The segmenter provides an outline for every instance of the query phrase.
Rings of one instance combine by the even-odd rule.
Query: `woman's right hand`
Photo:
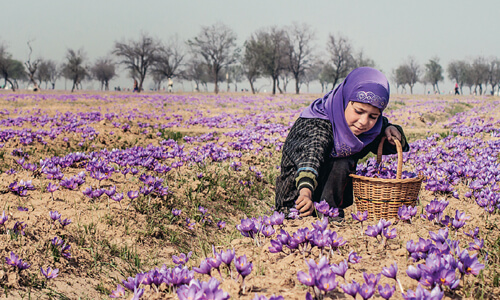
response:
[[[300,217],[304,217],[312,215],[313,211],[314,211],[314,207],[312,199],[312,193],[310,189],[306,188],[302,188],[299,192],[299,196],[297,200],[296,201],[296,207],[297,209],[300,213]]]

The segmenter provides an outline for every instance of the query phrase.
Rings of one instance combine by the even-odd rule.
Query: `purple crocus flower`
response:
[[[328,203],[324,200],[322,200],[322,201],[318,203],[314,203],[316,211],[319,213],[320,213],[323,215],[328,215],[329,213],[330,207]]]
[[[144,288],[140,288],[136,287],[134,289],[133,298],[132,296],[131,300],[137,300],[141,298],[143,296],[144,292]]]
[[[417,268],[413,266],[409,266],[406,272],[409,277],[418,281],[419,281],[422,275],[420,268]]]
[[[59,221],[61,225],[63,228],[68,225],[72,223],[71,219],[66,218],[63,220],[59,219]]]
[[[352,218],[357,221],[362,223],[368,219],[368,211],[364,211],[364,212],[357,211],[356,214],[351,213]]]
[[[470,237],[475,238],[479,233],[479,228],[477,227],[476,226],[474,230],[469,230],[469,232],[465,232],[464,230],[464,234]]]
[[[229,250],[223,251],[222,249],[221,254],[221,258],[222,262],[224,262],[230,269],[230,266],[235,256],[235,250],[227,249]]]
[[[363,258],[360,256],[358,256],[356,252],[351,251],[348,256],[348,262],[354,264],[359,263],[359,261]]]
[[[382,298],[387,299],[391,298],[395,291],[395,286],[390,286],[390,285],[386,283],[384,287],[382,285],[378,285],[378,289],[379,293]]]
[[[377,237],[380,233],[380,228],[376,227],[378,226],[374,226],[368,225],[365,234],[372,237]]]
[[[484,245],[484,239],[479,240],[478,238],[474,238],[474,242],[469,243],[469,247],[468,250],[473,251],[478,251],[482,249]]]
[[[348,264],[346,260],[342,261],[337,265],[338,264],[332,264],[330,267],[333,273],[344,278],[345,278],[345,275],[348,269]]]
[[[131,200],[132,200],[136,199],[139,195],[139,191],[129,191],[128,190],[127,195],[130,199]]]
[[[42,274],[46,279],[50,279],[54,278],[58,276],[59,269],[55,268],[56,269],[53,269],[50,267],[47,268],[47,270],[45,270],[41,267],[40,269]]]
[[[393,263],[395,264],[392,264],[388,267],[384,267],[382,270],[381,274],[387,277],[388,278],[396,279],[398,270],[397,263]]]
[[[338,283],[335,279],[337,279],[336,278],[335,274],[326,274],[322,273],[316,281],[316,286],[321,290],[325,292],[331,291],[337,287]]]
[[[347,294],[351,296],[355,299],[356,299],[356,296],[360,288],[360,285],[354,280],[353,279],[351,284],[349,284],[341,285],[342,290]]]
[[[387,239],[392,239],[396,238],[397,234],[396,228],[388,229],[389,228],[384,228],[382,232],[383,232],[383,234],[386,238]]]
[[[271,245],[272,246],[268,247],[270,253],[277,253],[282,252],[283,248],[283,246],[280,240],[272,240],[270,241]]]
[[[265,237],[269,237],[273,235],[275,232],[274,228],[270,225],[268,226],[263,227],[262,231],[261,232]]]
[[[201,206],[200,207],[199,205],[198,210],[202,215],[205,215],[206,214],[208,210],[205,208]]]
[[[187,255],[183,253],[182,253],[178,256],[173,255],[172,258],[174,263],[178,265],[182,265],[186,264],[189,260],[192,254],[192,251],[190,251]]]
[[[174,209],[176,208],[172,209],[172,214],[175,216],[179,216],[181,214],[181,210],[179,209]]]
[[[113,290],[109,296],[111,297],[109,298],[120,298],[125,296],[125,290],[123,286],[119,284],[118,283],[116,290]]]
[[[282,225],[285,217],[284,213],[275,211],[270,217],[271,225]]]
[[[52,193],[59,189],[59,186],[58,185],[51,182],[47,185],[47,191],[51,193]]]
[[[123,200],[124,196],[124,194],[122,193],[116,193],[110,197],[113,201],[120,202]]]
[[[299,211],[295,208],[291,208],[289,211],[288,218],[293,219],[300,219],[300,215]]]
[[[370,286],[374,289],[380,280],[381,276],[381,274],[380,273],[376,275],[374,274],[363,272],[363,277],[365,280],[366,284],[370,285]]]
[[[193,270],[198,273],[202,274],[206,274],[210,276],[211,276],[211,271],[212,267],[208,264],[207,259],[201,260],[200,267],[193,267]]]
[[[363,283],[359,288],[358,293],[364,300],[368,299],[372,297],[375,291],[374,286],[371,285],[366,283]]]
[[[306,273],[302,271],[298,271],[297,274],[297,279],[303,284],[307,286],[314,286],[315,284],[315,279],[309,274],[311,273]]]
[[[50,211],[49,214],[50,218],[55,222],[57,220],[61,218],[61,214],[56,211]]]
[[[11,251],[10,253],[10,257],[6,257],[6,262],[8,265],[15,266],[19,263],[19,258],[15,253]]]
[[[240,275],[244,278],[250,274],[252,270],[253,266],[253,264],[247,261],[246,255],[244,255],[234,259],[234,261],[236,269]]]
[[[472,274],[476,276],[478,275],[480,270],[484,268],[484,264],[479,263],[478,258],[477,260],[477,255],[475,254],[471,257],[470,255],[469,257],[467,250],[464,250],[462,254],[461,254],[459,258],[458,267],[459,271],[463,274]]]
[[[2,216],[0,218],[0,225],[1,225],[5,226],[5,222],[6,223],[8,219],[8,215],[5,214],[5,211],[3,211]]]
[[[226,224],[226,222],[221,220],[217,222],[217,225],[218,229],[222,229],[225,228]]]
[[[240,232],[243,236],[248,237],[253,237],[254,232],[257,231],[256,226],[253,220],[249,218],[247,219],[243,219],[241,220],[241,224],[236,227]]]

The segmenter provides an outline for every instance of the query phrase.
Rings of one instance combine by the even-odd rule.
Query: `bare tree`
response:
[[[255,89],[254,84],[257,79],[262,75],[262,69],[260,59],[260,49],[261,47],[259,43],[256,39],[256,35],[252,35],[244,44],[244,52],[243,57],[241,62],[243,69],[243,73],[249,82],[252,94],[255,94]]]
[[[315,37],[315,33],[310,27],[310,26],[304,23],[302,24],[295,23],[286,31],[289,41],[287,54],[288,56],[288,67],[295,80],[295,93],[299,95],[300,89],[300,80],[303,75],[304,77],[305,71],[313,64],[313,49],[311,44]]]
[[[406,62],[396,68],[393,72],[393,79],[396,84],[397,88],[402,87],[402,89],[406,91],[405,87],[407,84],[410,88],[410,93],[413,94],[413,88],[415,84],[419,81],[421,71],[419,65],[414,58],[410,56]]]
[[[15,91],[17,84],[16,79],[20,79],[24,74],[24,68],[22,63],[12,58],[11,54],[7,52],[7,48],[4,44],[0,44],[0,74],[4,79],[4,86],[7,86],[8,82],[11,86],[12,90]]]
[[[469,63],[463,60],[454,60],[449,63],[447,67],[448,78],[456,83],[458,83],[460,90],[460,94],[464,94],[462,89],[465,83],[467,75],[467,70],[471,67]]]
[[[323,93],[327,91],[328,89],[328,84],[334,81],[333,80],[332,74],[334,74],[333,66],[329,63],[325,63],[321,61],[320,64],[321,64],[321,68],[320,72],[318,76],[318,79],[321,85],[321,92]]]
[[[173,38],[167,45],[160,46],[157,57],[156,61],[153,66],[152,72],[156,83],[160,83],[167,78],[171,79],[175,77],[180,76],[182,71],[180,68],[185,55],[182,50],[180,45],[177,40],[177,38]]]
[[[300,77],[300,85],[305,84],[307,89],[307,92],[309,92],[309,87],[310,83],[316,80],[318,80],[319,76],[320,73],[322,69],[322,64],[321,66],[318,62],[314,62],[310,67],[305,70],[303,76]],[[322,87],[322,93],[323,91],[323,85]]]
[[[367,57],[366,58],[363,50],[361,50],[354,56],[353,57],[353,64],[352,69],[354,69],[360,67],[375,67],[376,65],[373,59]]]
[[[134,79],[138,79],[138,87],[139,91],[143,91],[143,83],[150,69],[156,61],[160,50],[160,42],[146,34],[142,34],[138,40],[131,40],[127,42],[115,42],[113,53],[120,59],[119,63],[125,66],[125,68],[129,70]]]
[[[407,84],[408,70],[407,66],[403,65],[399,65],[394,71],[393,69],[392,79],[396,85],[396,90],[399,91],[399,87],[401,87],[401,93],[403,93],[403,91],[406,91],[405,85]]]
[[[91,72],[94,78],[101,83],[101,90],[109,90],[109,81],[115,77],[116,77],[115,64],[110,58],[100,58],[96,60],[95,64],[91,67]]]
[[[73,81],[71,92],[72,92],[79,87],[84,79],[89,76],[88,70],[86,66],[83,65],[86,60],[86,56],[82,48],[77,51],[72,49],[68,49],[66,55],[66,62],[63,66],[62,71],[63,76],[68,79]]]
[[[233,83],[235,87],[235,92],[239,91],[238,90],[237,84],[242,81],[244,75],[243,74],[243,67],[240,65],[233,65],[229,66],[224,70],[226,74],[227,89],[229,92],[229,83]]]
[[[340,35],[336,36],[330,33],[327,44],[327,52],[329,56],[329,64],[331,64],[332,73],[331,76],[333,85],[332,89],[343,79],[347,76],[353,65],[353,52],[352,47],[349,41],[346,37]]]
[[[287,67],[288,62],[287,51],[289,48],[289,41],[285,31],[277,27],[272,27],[266,30],[260,30],[254,34],[254,39],[257,44],[256,50],[258,54],[258,59],[263,76],[264,75],[271,77],[272,83],[272,95],[276,94],[276,87],[282,92],[279,86],[279,76]]]
[[[239,50],[236,44],[237,37],[234,31],[227,26],[221,23],[216,23],[210,26],[203,26],[199,34],[194,39],[186,41],[193,53],[198,54],[203,57],[207,65],[209,65],[214,79],[214,92],[217,94],[219,90],[218,85],[220,78],[220,71],[225,67],[237,61]]]
[[[471,74],[470,72],[471,79],[474,85],[474,93],[477,94],[477,89],[479,86],[479,95],[483,95],[483,83],[485,86],[488,82],[488,71],[489,69],[487,60],[483,57],[478,57],[472,62],[471,67]]]
[[[205,63],[194,57],[188,62],[184,73],[183,74],[183,78],[190,80],[195,82],[195,91],[200,91],[200,85],[203,85],[206,90],[207,84],[211,79],[210,74],[210,67]]]
[[[430,58],[429,62],[425,65],[425,73],[423,77],[423,81],[424,80],[432,85],[434,93],[435,92],[440,93],[439,87],[438,84],[439,82],[444,80],[444,78],[442,74],[443,73],[443,69],[441,65],[439,63],[439,58],[435,57],[431,59]]]
[[[41,59],[37,59],[33,61],[31,61],[32,47],[29,40],[28,42],[27,42],[27,43],[29,50],[28,60],[25,63],[26,68],[28,72],[27,74],[30,81],[33,85],[33,91],[38,91],[39,88],[37,83],[35,80],[35,74],[36,72]]]
[[[497,60],[499,59],[495,57],[490,59],[489,60],[488,81],[488,82],[491,86],[492,90],[492,94],[495,94],[495,87],[499,84],[500,80],[500,60]]]
[[[44,60],[42,59],[39,64],[37,70],[35,74],[35,78],[40,86],[43,81],[45,84],[45,88],[47,88],[48,83],[51,83],[52,87],[52,89],[55,89],[55,84],[57,80],[61,75],[61,73],[59,69],[58,71],[57,65],[54,61],[50,60]]]

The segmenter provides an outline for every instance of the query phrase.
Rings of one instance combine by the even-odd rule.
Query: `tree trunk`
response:
[[[280,94],[283,94],[283,92],[279,85],[280,81],[279,83],[279,77],[277,77],[277,79],[276,86],[279,91]]]
[[[218,94],[219,90],[218,83],[219,76],[218,78],[219,75],[217,71],[215,69],[214,71],[215,85],[214,90],[215,94]]]
[[[12,91],[15,91],[15,86],[11,80],[7,78],[5,78],[5,86],[7,82],[10,83],[11,87],[12,87]]]
[[[249,81],[252,94],[255,94],[256,93],[255,90],[253,82],[250,80]]]
[[[299,94],[300,93],[300,89],[299,80],[298,76],[295,76],[295,86],[296,94]]]
[[[275,77],[271,78],[273,79],[272,88],[272,95],[275,95],[276,93],[276,79]]]

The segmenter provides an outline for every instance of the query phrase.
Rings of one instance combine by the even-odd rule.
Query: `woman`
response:
[[[380,71],[366,66],[353,70],[337,88],[316,100],[303,111],[291,129],[283,147],[281,167],[281,174],[277,177],[276,190],[276,210],[287,212],[295,206],[302,217],[313,215],[315,202],[326,200],[330,207],[339,208],[339,217],[343,218],[344,214],[343,209],[353,204],[352,180],[348,174],[355,172],[357,161],[371,151],[375,154],[381,137],[385,135],[387,139],[383,154],[395,154],[394,139],[400,140],[404,151],[409,150],[402,128],[389,122],[382,114],[388,103],[390,94],[388,81]]]

